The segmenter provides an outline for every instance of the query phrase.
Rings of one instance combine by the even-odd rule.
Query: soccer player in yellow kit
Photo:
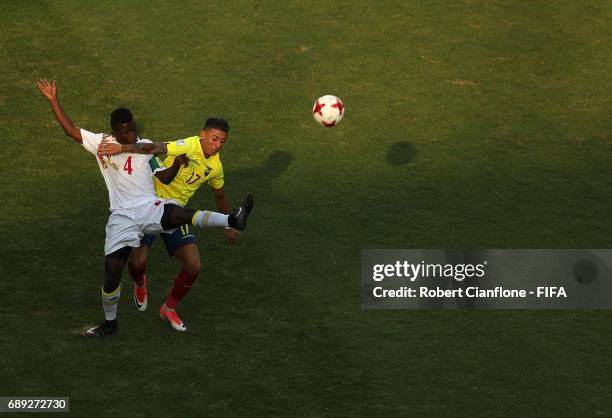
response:
[[[208,118],[198,135],[172,142],[149,144],[145,147],[136,145],[122,146],[121,152],[165,154],[171,155],[162,160],[157,159],[157,163],[168,169],[157,172],[154,180],[156,193],[161,198],[174,200],[184,207],[200,186],[206,183],[212,187],[219,213],[230,213],[230,206],[223,188],[224,184],[223,169],[219,154],[227,138],[230,126],[226,120],[219,118]],[[160,234],[164,242],[168,254],[176,257],[181,262],[181,268],[165,302],[160,309],[160,316],[168,321],[176,331],[186,331],[186,327],[176,312],[176,307],[193,285],[201,269],[200,256],[191,225],[184,225],[170,233]],[[139,248],[135,249],[128,263],[129,270],[134,282],[134,301],[138,310],[145,311],[148,303],[147,288],[146,263],[149,251],[157,235],[145,235]],[[118,148],[111,144],[101,144],[99,151],[103,154],[115,153]],[[225,233],[229,243],[235,243],[238,231],[226,227]],[[184,154],[187,158],[182,164],[174,164],[174,160]]]

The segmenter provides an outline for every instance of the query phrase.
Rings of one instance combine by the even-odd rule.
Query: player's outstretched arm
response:
[[[113,155],[123,153],[150,154],[163,155],[168,153],[167,144],[162,142],[154,143],[119,144],[113,141],[102,141],[98,148],[98,153],[102,155]]]
[[[79,128],[74,125],[70,118],[66,115],[57,98],[57,91],[56,80],[51,83],[45,79],[37,81],[37,87],[50,103],[55,116],[65,133],[76,141],[82,144],[82,136]]]

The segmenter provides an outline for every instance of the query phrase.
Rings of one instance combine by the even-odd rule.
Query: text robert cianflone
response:
[[[523,298],[528,296],[529,292],[523,289],[506,289],[501,287],[497,287],[493,289],[482,289],[474,286],[465,288],[449,289],[444,289],[439,287],[431,288],[422,286],[417,289],[403,286],[398,289],[384,289],[381,287],[376,287],[372,290],[375,298],[396,297],[407,297],[412,298],[416,297],[425,298],[461,298],[465,297],[472,298],[496,298],[500,297],[513,298]]]
[[[395,289],[386,289],[379,286],[373,288],[372,295],[376,298],[480,298],[525,298],[530,297],[551,299],[554,298],[568,298],[567,292],[563,286],[558,287],[554,286],[538,286],[533,289],[528,290],[524,289],[509,289],[498,286],[492,289],[484,289],[474,286],[465,288],[447,289],[438,287],[432,288],[421,286],[418,289],[405,286]]]
[[[484,278],[487,261],[479,264],[442,264],[426,263],[424,260],[419,263],[411,263],[406,260],[402,261],[399,260],[391,264],[373,264],[372,279],[377,282],[389,278],[395,277],[408,279],[412,282],[420,277],[427,278],[451,278],[457,281],[462,281],[468,278]]]

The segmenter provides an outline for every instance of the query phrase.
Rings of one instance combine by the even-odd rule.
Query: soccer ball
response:
[[[313,107],[312,112],[314,119],[320,124],[325,127],[335,127],[342,119],[345,112],[345,108],[343,102],[338,97],[331,95],[325,95],[316,100]]]

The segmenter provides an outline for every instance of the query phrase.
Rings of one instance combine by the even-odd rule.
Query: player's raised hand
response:
[[[55,79],[51,84],[48,80],[44,79],[42,79],[37,82],[37,86],[38,88],[46,98],[50,101],[56,98],[57,96],[57,90],[56,83]]]

